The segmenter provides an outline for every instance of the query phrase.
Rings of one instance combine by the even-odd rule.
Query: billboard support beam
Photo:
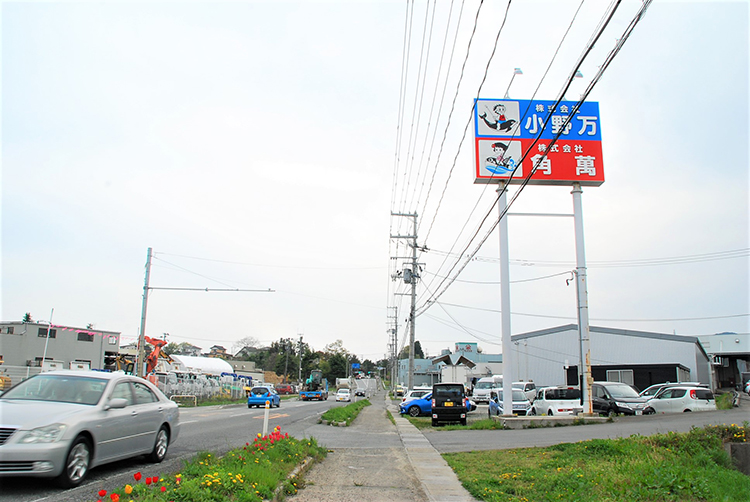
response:
[[[508,231],[508,217],[504,215],[507,205],[507,184],[500,180],[497,191],[499,196],[498,210],[500,215],[499,226],[499,237],[501,308],[501,320],[503,375],[503,416],[512,416],[513,407],[512,402],[512,352],[511,329],[509,260]]]
[[[590,353],[590,337],[586,269],[581,195],[582,191],[580,183],[574,183],[572,193],[573,197],[576,252],[576,280],[578,323],[580,350],[581,359],[579,367],[579,377],[584,413],[593,414],[591,395],[592,383]]]

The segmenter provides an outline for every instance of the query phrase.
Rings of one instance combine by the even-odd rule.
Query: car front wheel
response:
[[[157,433],[154,447],[148,458],[151,462],[158,463],[162,461],[166,456],[169,444],[169,436],[166,425],[162,425]]]
[[[414,405],[410,407],[408,411],[409,415],[413,417],[418,417],[421,413],[421,411],[419,407],[415,405]]]
[[[74,442],[68,453],[63,471],[58,478],[58,483],[63,487],[68,488],[77,486],[82,483],[88,473],[91,456],[91,447],[89,442],[84,436],[79,436]]]

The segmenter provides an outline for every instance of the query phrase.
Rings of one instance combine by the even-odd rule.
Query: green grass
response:
[[[199,453],[195,458],[186,463],[179,473],[162,476],[157,472],[134,473],[133,482],[123,487],[113,487],[91,495],[91,500],[100,500],[110,502],[223,502],[256,502],[272,499],[277,491],[292,495],[304,486],[304,480],[297,476],[290,476],[291,472],[307,458],[322,460],[326,454],[326,449],[319,446],[314,438],[299,440],[282,433],[278,428],[265,437],[257,437],[253,440],[219,458],[208,452]]]
[[[725,441],[745,442],[750,434],[750,423],[742,426],[710,426],[685,433],[669,433],[647,437],[639,436],[610,440],[593,440],[549,447],[448,454],[443,455],[468,491],[480,501],[575,501],[588,502],[611,501],[747,501],[750,493],[750,478],[735,470],[721,443]]]
[[[345,422],[348,427],[363,408],[371,405],[370,400],[364,399],[345,406],[332,407],[321,416],[321,420],[326,420],[330,422]]]
[[[722,410],[728,410],[733,408],[733,395],[730,393],[726,393],[722,394],[717,394],[715,397],[715,401],[717,409]]]

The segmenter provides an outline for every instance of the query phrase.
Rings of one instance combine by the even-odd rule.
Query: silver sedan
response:
[[[39,374],[19,383],[0,396],[0,476],[23,476],[54,477],[64,487],[77,486],[84,480],[90,469],[99,465],[139,455],[148,455],[151,461],[160,462],[166,457],[168,446],[177,438],[179,431],[179,411],[177,405],[148,381],[119,372],[111,373],[92,371],[54,371]]]

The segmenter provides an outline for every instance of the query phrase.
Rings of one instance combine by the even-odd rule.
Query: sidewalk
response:
[[[324,461],[315,465],[304,476],[307,485],[296,495],[288,499],[293,502],[348,502],[411,501],[416,502],[431,501],[446,502],[475,500],[462,486],[453,471],[417,428],[399,416],[397,407],[386,400],[386,394],[381,390],[371,398],[372,406],[365,407],[351,426],[337,429],[349,446],[332,450]],[[386,417],[386,408],[395,417],[396,426]]]

